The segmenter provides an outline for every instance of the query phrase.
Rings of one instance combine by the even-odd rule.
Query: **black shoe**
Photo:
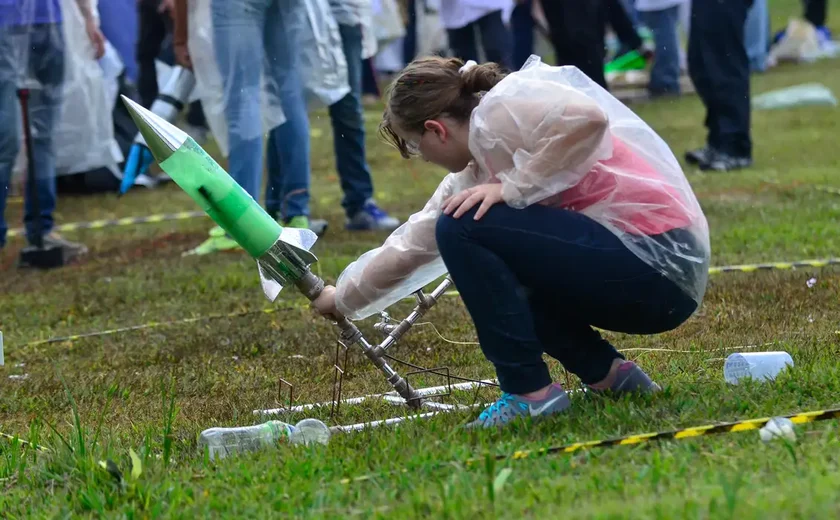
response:
[[[699,165],[707,162],[711,154],[711,149],[707,147],[703,147],[698,149],[689,151],[685,153],[685,160],[690,164],[695,165]]]
[[[722,152],[711,150],[705,161],[699,164],[701,170],[708,171],[726,172],[736,170],[747,168],[752,165],[752,159],[749,157],[741,157],[735,156]]]

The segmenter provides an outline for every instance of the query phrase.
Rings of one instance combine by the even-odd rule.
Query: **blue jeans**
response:
[[[360,25],[355,26],[339,25],[345,59],[347,63],[350,92],[343,98],[329,107],[329,112],[332,124],[335,155],[340,182],[344,196],[342,204],[348,217],[354,216],[373,195],[373,184],[371,174],[366,160],[365,131],[361,98],[362,86],[362,29]]]
[[[756,72],[763,72],[766,68],[766,62],[768,51],[770,34],[770,21],[767,0],[755,0],[752,6],[749,10],[745,27],[745,44],[750,64],[751,71]]]
[[[640,12],[643,21],[653,34],[655,45],[655,57],[648,87],[649,91],[654,94],[678,94],[680,90],[680,45],[678,33],[678,23],[680,11],[680,6],[673,6],[664,10]]]
[[[13,167],[20,148],[22,124],[19,114],[19,103],[16,91],[24,82],[27,77],[33,77],[41,84],[41,88],[30,90],[29,110],[32,138],[33,169],[36,179],[36,193],[40,214],[34,215],[31,193],[28,185],[25,194],[24,221],[28,240],[34,243],[37,218],[45,235],[53,229],[53,215],[56,205],[56,179],[53,131],[60,112],[65,59],[63,33],[60,25],[45,24],[19,27],[0,27],[0,247],[5,244],[8,227],[4,217],[7,195],[10,187]]]
[[[555,359],[587,384],[596,383],[606,376],[614,359],[624,357],[592,327],[633,334],[655,334],[676,328],[696,310],[697,303],[674,283],[638,258],[611,231],[580,213],[536,205],[519,210],[497,203],[478,221],[473,220],[474,209],[458,219],[443,215],[438,219],[436,230],[437,245],[448,270],[474,322],[483,353],[494,364],[502,391],[518,394],[539,390],[552,382],[542,356],[544,352]]]
[[[309,215],[310,153],[309,123],[296,44],[303,22],[303,6],[300,0],[228,0],[211,2],[216,55],[225,90],[226,102],[225,110],[230,142],[229,168],[231,176],[257,201],[262,181],[263,131],[261,113],[261,78],[263,73],[275,82],[287,122],[270,131],[268,147],[269,188],[266,194],[266,209],[273,213],[280,213],[286,218]]]

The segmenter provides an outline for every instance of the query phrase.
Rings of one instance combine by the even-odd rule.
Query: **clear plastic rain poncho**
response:
[[[76,0],[61,0],[65,41],[65,76],[62,94],[62,108],[55,134],[56,168],[58,175],[73,174],[105,167],[117,173],[119,163],[123,161],[123,155],[114,136],[113,110],[116,102],[116,89],[122,63],[114,48],[106,43],[105,49],[106,53],[100,60],[93,59],[95,49],[86,33],[85,23]],[[89,0],[92,12],[97,13],[97,0]]]
[[[293,52],[298,53],[305,88],[310,109],[320,106],[329,106],[341,99],[349,92],[347,69],[338,25],[332,14],[328,0],[302,0],[302,9],[296,9],[293,20],[284,20],[282,24],[297,33],[298,37]],[[227,156],[229,152],[228,123],[225,112],[229,96],[243,94],[225,91],[214,47],[214,33],[211,6],[213,1],[233,1],[229,0],[188,0],[188,46],[197,82],[197,90],[210,128],[222,153]],[[261,107],[262,124],[237,125],[243,139],[255,138],[284,123],[286,119],[282,108],[277,82],[266,71],[270,69],[269,57],[265,56],[261,64],[240,62],[231,64],[232,68],[259,66],[264,67],[261,82]],[[370,13],[363,13],[363,25],[369,24]]]
[[[465,171],[448,174],[423,210],[415,214],[386,240],[383,246],[364,254],[344,271],[337,282],[337,309],[350,319],[362,319],[382,310],[446,274],[435,240],[435,228],[444,199],[472,186],[500,181],[504,203],[519,209],[538,202],[581,212],[608,228],[636,255],[679,285],[699,303],[705,292],[710,256],[708,224],[685,176],[667,144],[632,111],[574,67],[550,67],[533,55],[520,72],[509,75],[484,96],[471,116],[469,146],[475,160]]]
[[[40,157],[47,152],[38,147],[49,146],[55,158],[55,171],[36,171],[36,175],[66,175],[106,167],[115,171],[122,155],[114,138],[112,117],[113,99],[109,97],[108,78],[98,62],[81,13],[76,0],[18,0],[11,2],[0,2],[0,71],[11,90],[2,92],[5,131],[16,131],[19,145],[13,175],[20,178],[26,167],[22,120],[20,116],[20,105],[15,93],[16,88],[29,88],[31,92],[29,113],[33,137],[48,134],[53,138],[50,146],[45,140],[34,139],[35,155]],[[89,0],[91,11],[96,16],[97,0]]]

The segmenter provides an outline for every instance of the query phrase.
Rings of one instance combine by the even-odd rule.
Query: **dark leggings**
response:
[[[580,213],[538,205],[519,210],[498,203],[479,221],[473,220],[474,210],[457,219],[444,215],[437,221],[436,238],[443,260],[475,324],[483,353],[494,364],[502,391],[521,394],[541,389],[552,382],[542,357],[543,352],[556,359],[585,383],[595,383],[606,377],[614,360],[623,356],[592,327],[634,334],[653,334],[675,329],[696,310],[697,303],[674,283],[637,257],[607,228]],[[672,239],[686,242],[680,229],[669,233]]]

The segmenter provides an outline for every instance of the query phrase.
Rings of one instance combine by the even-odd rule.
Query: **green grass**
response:
[[[136,517],[350,517],[401,516],[439,518],[603,517],[608,518],[825,518],[840,515],[840,444],[836,421],[800,427],[796,444],[762,444],[753,432],[525,460],[506,460],[466,468],[459,460],[613,436],[838,406],[840,386],[839,347],[840,277],[834,268],[713,276],[702,310],[679,330],[653,337],[608,336],[667,387],[658,397],[605,402],[577,399],[569,415],[496,432],[466,432],[456,427],[472,417],[461,412],[382,430],[335,436],[327,447],[281,447],[212,464],[199,453],[195,436],[206,427],[253,424],[252,409],[276,407],[278,376],[293,382],[299,403],[330,399],[336,330],[304,308],[297,293],[283,291],[278,312],[168,326],[68,342],[29,346],[35,340],[123,326],[266,308],[252,262],[237,254],[185,259],[179,254],[206,237],[209,220],[198,220],[68,233],[91,247],[86,262],[51,273],[20,272],[13,268],[20,241],[0,253],[0,326],[6,343],[6,366],[0,369],[0,430],[51,448],[46,454],[0,439],[0,518],[81,516]],[[715,265],[840,255],[840,196],[816,190],[817,185],[839,186],[838,110],[807,108],[754,114],[755,169],[723,175],[686,170],[711,223]],[[351,235],[342,231],[341,193],[334,170],[328,119],[322,112],[312,119],[324,136],[313,140],[313,208],[333,224],[329,233],[316,247],[322,276],[333,281],[347,263],[385,237],[380,234]],[[369,152],[381,204],[402,218],[421,207],[444,173],[422,163],[402,161],[371,134]],[[61,223],[194,209],[189,198],[173,186],[159,191],[137,191],[118,201],[113,195],[60,200]],[[476,346],[447,344],[427,325],[414,329],[393,351],[396,356],[423,366],[449,366],[453,374],[485,378],[494,374]],[[771,384],[726,385],[721,374],[724,356],[748,344],[791,352],[797,367]],[[638,111],[678,153],[703,143],[702,107],[695,97],[636,107]],[[837,61],[784,67],[754,78],[753,92],[818,80],[840,94]],[[448,340],[476,341],[468,315],[457,298],[446,298],[427,317]],[[344,396],[389,390],[387,384],[357,350],[352,350]],[[335,419],[325,410],[313,414],[335,425],[399,415],[400,410],[374,402],[358,408],[345,407]],[[798,2],[780,0],[773,4],[778,21],[798,10]],[[374,473],[370,482],[345,485],[341,479]],[[476,395],[461,393],[443,401],[472,402]],[[111,459],[122,476],[118,479],[101,464]],[[418,385],[442,384],[442,378],[427,375]],[[400,303],[391,314],[402,317],[411,307]],[[552,361],[552,371],[565,382],[563,370]],[[489,401],[495,393],[487,389],[476,398]],[[375,113],[367,118],[373,135]]]

